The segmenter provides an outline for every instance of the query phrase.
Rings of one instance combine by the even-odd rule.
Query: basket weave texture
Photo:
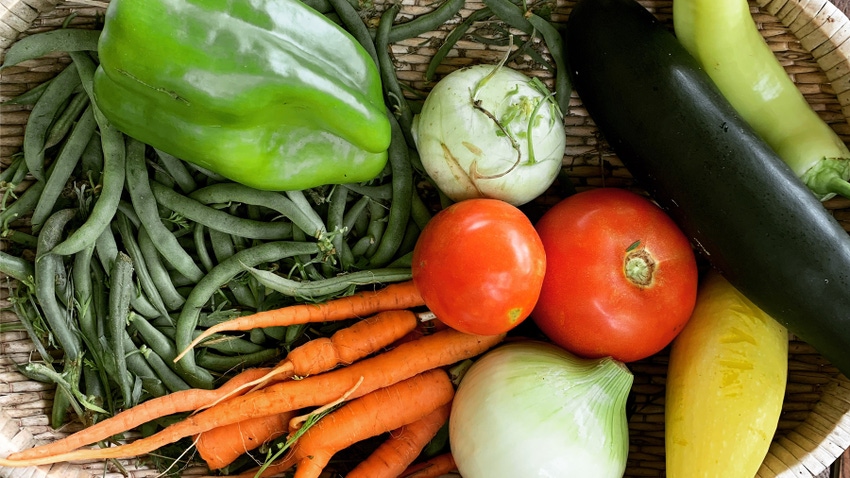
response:
[[[847,142],[850,138],[850,19],[827,0],[758,0],[750,3],[755,19],[768,42],[813,107]],[[850,445],[850,382],[811,347],[791,337],[789,352],[789,376],[785,402],[776,437],[757,477],[819,477]],[[26,363],[33,348],[24,332],[0,333],[0,456],[58,438],[75,430],[74,424],[59,432],[50,428],[48,417],[53,394],[52,387],[28,380],[16,372],[14,364]],[[667,356],[663,353],[629,365],[635,376],[633,390],[634,408],[630,423],[630,453],[626,477],[664,477],[664,390]],[[636,188],[628,171],[604,143],[575,93],[566,119],[568,136],[564,167],[578,189],[606,187]],[[25,35],[61,27],[66,21],[71,27],[91,28],[108,3],[102,1],[0,0],[0,61],[7,47]],[[391,45],[400,80],[424,95],[432,85],[423,80],[427,63],[450,28],[482,5],[470,0],[461,14],[437,31]],[[0,101],[13,97],[52,77],[70,61],[65,55],[57,54],[9,68],[0,75]],[[119,476],[115,468],[99,463],[63,464],[27,469],[0,469],[2,478]],[[0,114],[0,169],[7,167],[12,155],[20,151],[28,110],[21,106],[3,105]],[[497,61],[503,54],[503,49],[464,39],[443,63],[438,75],[472,64]],[[525,56],[508,65],[551,84],[551,73]],[[441,2],[434,0],[404,0],[401,13],[403,20],[431,10]],[[850,200],[837,197],[824,204],[850,232]],[[671,0],[642,0],[661,20],[670,21],[672,13]],[[141,461],[124,462],[125,470],[135,477],[158,475]],[[0,323],[17,321],[8,307],[8,289],[0,289]],[[551,20],[563,24],[574,2],[558,0]],[[202,468],[183,470],[182,476],[202,476],[208,473]],[[377,1],[373,18],[379,15],[383,4]],[[537,201],[542,209],[549,205],[545,197]]]

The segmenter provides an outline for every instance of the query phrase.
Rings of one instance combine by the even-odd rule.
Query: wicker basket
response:
[[[850,51],[850,20],[828,0],[760,0],[750,4],[763,34],[813,106],[847,142],[850,137]],[[808,345],[791,338],[787,393],[778,431],[758,477],[819,477],[850,445],[850,382]],[[26,362],[33,347],[23,332],[0,333],[0,456],[58,438],[75,429],[74,424],[59,432],[48,427],[48,417],[53,391],[49,386],[31,381],[14,371],[14,364]],[[631,447],[626,477],[664,477],[664,449],[663,400],[667,355],[663,353],[630,365],[636,377],[633,389],[634,409],[630,419]],[[567,119],[568,147],[563,166],[578,189],[604,186],[633,188],[631,175],[599,139],[595,127],[575,94]],[[6,49],[22,35],[58,28],[66,21],[73,26],[92,27],[107,4],[101,1],[0,0],[0,61]],[[431,87],[422,79],[426,65],[449,28],[445,28],[392,46],[400,80],[423,93]],[[0,77],[0,101],[17,95],[55,75],[69,60],[63,55],[54,55],[5,70]],[[82,477],[119,475],[114,468],[99,463],[65,464],[29,469],[0,469],[0,477]],[[0,112],[0,170],[9,164],[11,156],[20,150],[27,108],[5,105]],[[462,40],[437,73],[441,74],[473,63],[494,61],[503,55],[499,48]],[[850,199],[833,199],[825,204],[846,229],[850,231]],[[408,18],[433,9],[439,0],[405,0],[401,15]],[[526,58],[511,66],[551,83],[550,73]],[[671,0],[642,0],[659,18],[670,21],[672,6]],[[158,475],[139,461],[124,462],[125,470],[135,477]],[[569,13],[572,1],[559,0],[552,20],[563,23]],[[456,23],[482,5],[472,1],[450,24]],[[0,307],[0,323],[17,321],[7,307]],[[205,468],[182,470],[183,477],[207,475]],[[1,291],[0,306],[7,305],[7,290]],[[376,19],[382,2],[376,2]]]

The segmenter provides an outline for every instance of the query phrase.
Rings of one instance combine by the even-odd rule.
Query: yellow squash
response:
[[[666,392],[665,421],[667,478],[751,478],[755,476],[767,452],[776,429],[784,397],[787,375],[788,337],[786,328],[759,309],[719,274],[711,272],[702,282],[693,314],[686,326],[673,343],[670,354]]]

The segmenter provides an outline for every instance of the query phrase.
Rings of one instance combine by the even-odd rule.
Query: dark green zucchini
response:
[[[709,78],[666,26],[635,0],[580,0],[569,16],[564,40],[574,87],[602,135],[642,187],[664,207],[710,263],[753,302],[815,348],[844,374],[850,377],[850,236],[785,164],[735,112]]]

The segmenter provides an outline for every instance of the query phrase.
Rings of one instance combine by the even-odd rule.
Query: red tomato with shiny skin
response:
[[[436,213],[422,230],[413,251],[412,266],[412,278],[426,305],[443,324],[462,332],[480,335],[492,335],[504,333],[517,326],[527,318],[536,304],[546,270],[546,259],[543,245],[531,221],[516,207],[498,199],[466,199]]]
[[[676,337],[690,317],[695,306],[698,278],[696,258],[687,237],[661,208],[638,194],[615,188],[599,188],[578,193],[561,201],[545,212],[536,225],[547,255],[547,270],[538,302],[531,318],[550,340],[575,354],[590,358],[609,356],[624,362],[631,362],[658,353]]]

